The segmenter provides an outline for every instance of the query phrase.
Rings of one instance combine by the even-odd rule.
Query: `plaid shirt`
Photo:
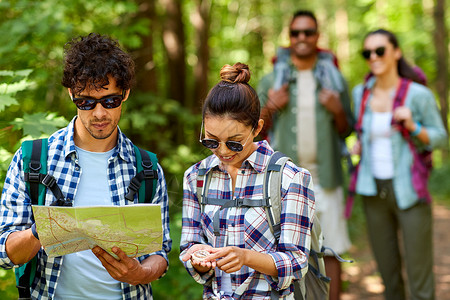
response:
[[[220,169],[220,161],[214,154],[194,165],[186,171],[184,179],[184,189],[181,249],[180,259],[191,246],[197,243],[209,244],[214,247],[236,246],[268,254],[272,257],[278,271],[278,278],[260,273],[246,266],[231,274],[232,295],[222,295],[221,290],[221,271],[216,268],[204,274],[197,273],[190,261],[184,262],[187,271],[197,282],[204,285],[204,299],[270,299],[271,289],[279,291],[280,299],[293,299],[293,280],[302,278],[307,269],[309,252],[310,232],[314,215],[314,197],[312,180],[308,171],[288,162],[283,171],[281,190],[282,211],[281,216],[281,234],[278,244],[270,229],[264,207],[239,208],[233,207],[223,209],[220,213],[220,236],[214,236],[213,217],[219,206],[206,204],[202,214],[197,195],[197,178],[199,167],[205,167],[211,179],[207,197],[230,200],[232,196],[232,181],[228,173]],[[237,174],[234,198],[262,199],[264,172],[273,151],[265,140],[258,143],[258,149],[245,160]]]
[[[5,242],[11,232],[24,230],[30,227],[32,223],[32,217],[31,200],[25,185],[22,164],[22,152],[20,148],[16,153],[9,167],[1,198],[0,249],[0,268],[9,269],[15,266],[8,257],[5,248]],[[78,163],[78,159],[73,138],[75,117],[67,127],[56,132],[49,138],[48,155],[48,173],[55,177],[60,188],[67,200],[73,200],[80,180],[81,171]],[[125,197],[128,184],[136,172],[136,161],[132,142],[119,129],[118,142],[113,154],[109,160],[108,175],[113,205],[125,205],[129,204]],[[32,299],[53,298],[64,257],[48,258],[43,248],[37,253],[38,263],[35,279],[31,287]],[[151,254],[138,257],[139,262],[152,255],[160,255],[168,261],[168,253],[171,249],[171,240],[169,234],[168,198],[166,185],[162,168],[158,164],[158,183],[153,203],[161,204],[163,231],[163,243],[162,250]],[[123,299],[152,299],[151,284],[146,284],[134,286],[126,283],[120,283],[123,291]],[[55,199],[51,191],[47,189],[45,202],[48,206]],[[137,203],[137,194],[134,202]]]

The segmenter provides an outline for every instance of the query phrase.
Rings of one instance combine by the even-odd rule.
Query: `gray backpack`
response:
[[[221,209],[229,207],[263,207],[265,208],[270,228],[278,242],[280,236],[281,230],[280,218],[281,214],[281,182],[283,169],[287,161],[291,161],[291,159],[280,152],[274,152],[270,158],[269,163],[264,174],[264,187],[263,185],[264,196],[262,200],[256,200],[240,199],[224,201],[223,199],[215,199],[207,197],[210,183],[210,179],[205,168],[200,168],[198,172],[197,183],[197,195],[202,211],[204,211],[204,206],[208,204],[221,206]],[[296,300],[328,300],[329,286],[330,278],[326,276],[323,256],[325,250],[330,248],[323,247],[323,237],[318,219],[316,218],[311,230],[311,238],[310,253],[308,261],[308,271],[302,279],[294,281],[294,286],[295,290],[294,295]],[[218,210],[213,220],[214,231],[215,235],[219,235],[219,219]],[[278,291],[272,290],[271,295],[271,300],[279,299]]]

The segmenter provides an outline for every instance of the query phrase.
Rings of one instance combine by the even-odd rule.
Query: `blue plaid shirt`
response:
[[[232,196],[232,187],[231,176],[220,168],[220,161],[214,154],[194,165],[185,172],[184,187],[181,250],[180,259],[191,246],[197,243],[208,244],[215,247],[235,246],[271,255],[278,271],[278,278],[260,273],[246,266],[231,274],[232,295],[221,293],[221,271],[217,269],[201,274],[194,269],[190,261],[184,262],[187,271],[197,282],[204,285],[203,299],[270,299],[271,289],[279,291],[280,299],[293,299],[293,280],[302,278],[307,270],[311,234],[310,230],[314,215],[315,205],[312,180],[308,171],[288,162],[283,171],[281,187],[281,201],[282,205],[281,220],[281,234],[278,245],[270,229],[264,207],[232,207],[223,209],[220,213],[220,236],[214,236],[213,217],[219,206],[213,205],[205,205],[203,214],[199,204],[197,192],[197,179],[199,167],[205,167],[211,179],[207,197],[230,200]],[[247,158],[238,172],[234,194],[234,198],[263,199],[264,172],[273,151],[266,141],[260,141],[257,149]]]
[[[7,269],[14,267],[5,250],[5,244],[8,237],[12,232],[24,230],[30,227],[32,223],[32,215],[31,200],[25,185],[22,164],[22,152],[20,148],[13,158],[8,170],[1,198],[0,251],[0,267]],[[73,201],[80,178],[81,171],[78,162],[78,158],[73,138],[75,117],[67,127],[56,132],[49,138],[48,155],[48,173],[55,177],[62,192],[68,201]],[[116,205],[124,205],[131,204],[124,198],[129,183],[136,173],[136,161],[132,142],[119,130],[117,146],[109,160],[108,173],[112,203]],[[53,298],[64,257],[48,258],[43,248],[37,253],[38,263],[35,279],[31,287],[31,295],[33,299]],[[138,257],[138,261],[142,261],[151,255],[160,255],[168,261],[168,253],[171,249],[171,242],[169,231],[168,197],[166,184],[161,166],[158,163],[158,183],[155,196],[152,203],[161,204],[162,222],[164,232],[162,250],[151,254]],[[127,283],[120,283],[123,291],[123,299],[152,299],[151,284],[146,284],[133,286]],[[53,202],[55,198],[51,191],[47,189],[45,201],[46,206]],[[137,194],[134,202],[137,203]]]

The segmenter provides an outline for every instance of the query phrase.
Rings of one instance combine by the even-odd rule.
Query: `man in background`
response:
[[[317,20],[313,12],[301,10],[295,13],[289,26],[290,48],[279,48],[273,72],[262,79],[258,87],[258,93],[262,106],[261,116],[265,122],[265,130],[274,149],[282,152],[289,156],[298,164],[311,172],[315,186],[316,212],[319,219],[324,237],[324,246],[330,247],[339,254],[346,252],[351,245],[344,216],[343,173],[341,162],[341,155],[345,145],[344,140],[352,131],[353,121],[347,84],[339,70],[334,55],[317,47],[319,36]],[[330,292],[330,299],[339,299],[341,287],[341,264],[334,256],[326,256],[325,261],[327,276],[331,277]]]

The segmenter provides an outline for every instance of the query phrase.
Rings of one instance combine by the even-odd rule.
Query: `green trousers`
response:
[[[406,210],[400,210],[397,205],[393,189],[392,180],[377,180],[378,195],[374,196],[363,196],[364,208],[366,216],[368,233],[373,253],[385,287],[385,299],[390,300],[406,300],[405,284],[402,274],[402,263],[404,263],[409,287],[409,300],[434,300],[435,293],[434,289],[433,262],[432,221],[431,205],[420,203]],[[400,239],[404,247],[401,249]]]

